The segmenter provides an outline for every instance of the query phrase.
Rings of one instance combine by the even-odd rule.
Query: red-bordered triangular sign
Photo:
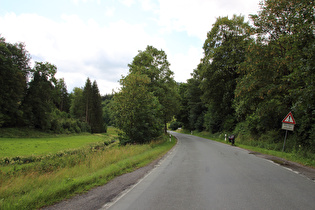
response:
[[[286,117],[282,120],[283,123],[296,124],[296,123],[291,112],[289,112]]]

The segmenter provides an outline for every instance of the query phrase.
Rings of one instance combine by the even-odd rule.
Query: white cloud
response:
[[[120,0],[120,2],[124,5],[128,7],[132,6],[135,2],[135,0]]]
[[[97,4],[101,4],[101,0],[72,0],[73,3],[78,6],[80,2],[85,3],[92,2],[96,1]]]
[[[174,73],[175,78],[177,82],[186,82],[187,79],[191,78],[191,74],[193,70],[197,68],[197,66],[200,62],[200,60],[202,57],[203,50],[195,47],[191,46],[188,51],[184,53],[180,53],[172,55],[168,55],[168,59],[171,64],[170,68]]]
[[[236,14],[246,15],[257,12],[259,0],[167,0],[120,0],[118,4],[112,2],[102,6],[102,14],[97,16],[89,15],[89,10],[83,18],[76,15],[61,15],[58,21],[35,14],[22,14],[8,13],[0,17],[1,35],[10,43],[25,42],[27,48],[34,60],[51,62],[57,66],[59,78],[64,77],[69,91],[74,87],[83,87],[87,77],[98,82],[99,89],[102,94],[111,93],[113,88],[119,87],[118,80],[128,73],[128,65],[139,50],[144,50],[148,44],[166,52],[171,66],[171,70],[175,72],[175,81],[185,82],[199,63],[202,56],[202,46],[196,46],[205,41],[207,33],[211,28],[217,17]],[[180,49],[190,49],[179,54],[173,54],[179,51],[180,45],[173,44],[173,49],[166,45],[166,40],[178,33],[182,32],[194,38],[192,42],[188,37],[181,37],[180,43],[186,46]],[[77,14],[76,9],[80,9],[90,3],[104,3],[99,0],[71,0],[75,8],[68,14]],[[134,6],[137,2],[141,8],[138,12],[136,7],[132,7],[130,14],[126,7]],[[115,17],[116,18],[92,19],[82,19],[88,17],[105,17]],[[145,15],[138,24],[133,24],[141,15]],[[151,24],[154,17],[157,24]],[[200,42],[196,42],[195,37],[199,38]],[[114,19],[116,22],[107,22]]]
[[[147,45],[165,47],[164,41],[160,38],[147,34],[144,29],[147,26],[138,24],[133,25],[123,21],[114,22],[104,27],[100,27],[93,19],[85,22],[75,15],[62,15],[62,22],[55,22],[41,16],[31,14],[17,15],[11,13],[0,18],[0,27],[2,30],[2,36],[6,38],[8,42],[25,42],[26,48],[34,59],[41,59],[37,61],[46,61],[55,64],[58,69],[57,77],[64,77],[69,91],[70,91],[76,86],[80,87],[84,85],[83,79],[88,77],[92,80],[103,81],[99,86],[102,94],[111,93],[113,88],[118,87],[118,81],[122,74],[126,75],[128,71],[127,65],[132,62],[133,57],[138,53],[138,50],[144,50]]]
[[[259,7],[258,6],[259,0],[254,1],[252,0],[214,0],[210,1],[206,0],[172,0],[174,1],[166,0],[159,0],[160,6],[158,23],[162,28],[162,32],[181,31],[186,31],[188,35],[197,37],[202,40],[205,40],[207,32],[211,29],[212,25],[219,16],[225,16],[229,15],[231,18],[233,14],[240,15],[240,14],[248,16],[248,14],[257,12]]]
[[[108,17],[110,17],[114,16],[115,10],[116,10],[115,7],[107,7],[105,10],[105,15]]]
[[[146,11],[150,11],[150,10],[154,11],[158,9],[158,5],[154,2],[156,1],[148,0],[139,0],[142,6],[142,9]]]

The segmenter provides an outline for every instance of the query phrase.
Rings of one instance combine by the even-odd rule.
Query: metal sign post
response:
[[[284,152],[285,145],[287,136],[288,130],[286,130],[284,141],[282,152]]]
[[[294,126],[296,123],[291,112],[289,112],[286,117],[282,120],[282,129],[286,130],[284,141],[282,152],[284,152],[286,140],[287,138],[288,130],[292,131],[294,130]]]

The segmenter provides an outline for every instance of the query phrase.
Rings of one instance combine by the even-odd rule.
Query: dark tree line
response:
[[[281,121],[289,111],[292,111],[297,122],[295,130],[291,135],[290,146],[294,148],[301,147],[315,152],[315,82],[315,37],[314,32],[315,6],[313,1],[266,0],[261,3],[261,8],[257,15],[250,15],[253,26],[245,22],[243,16],[219,17],[208,34],[203,47],[205,55],[187,83],[178,85],[181,98],[181,108],[177,118],[186,129],[193,130],[207,130],[213,133],[222,132],[236,132],[240,138],[245,136],[249,139],[259,140],[274,143],[283,142],[283,132],[281,128]]]
[[[51,131],[59,133],[78,132],[102,132],[106,131],[106,126],[103,117],[102,102],[98,87],[95,80],[92,85],[88,78],[84,89],[76,88],[73,93],[69,94],[65,83],[63,79],[56,80],[55,75],[57,71],[56,66],[47,62],[37,62],[33,68],[30,67],[30,56],[22,43],[16,44],[7,43],[3,37],[0,37],[0,44],[0,127],[8,127],[27,126],[46,131]],[[80,90],[82,94],[78,94],[78,90]]]

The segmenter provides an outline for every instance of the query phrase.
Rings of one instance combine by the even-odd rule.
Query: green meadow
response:
[[[62,150],[79,148],[87,145],[93,143],[104,141],[108,140],[108,135],[99,135],[96,134],[92,135],[85,135],[71,136],[55,137],[33,138],[0,138],[0,158],[7,157],[19,156],[42,155],[50,153],[55,153]]]
[[[176,144],[174,137],[171,143],[168,136],[164,136],[154,141],[149,144],[120,146],[117,140],[117,130],[110,127],[107,134],[90,134],[69,136],[65,135],[54,136],[50,135],[44,137],[28,138],[0,138],[1,145],[0,170],[0,209],[36,209],[53,204],[64,199],[69,198],[79,193],[85,192],[93,187],[105,184],[113,178],[122,174],[130,172],[148,164],[154,160],[162,156]]]

